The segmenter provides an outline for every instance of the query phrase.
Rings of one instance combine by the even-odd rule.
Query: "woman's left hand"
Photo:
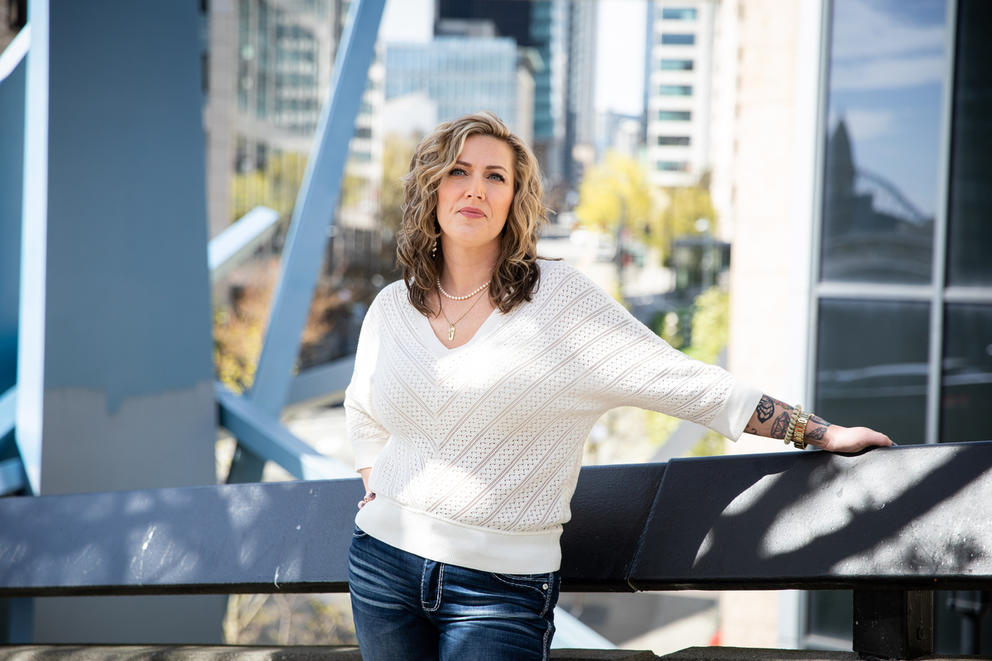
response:
[[[824,450],[833,452],[856,453],[866,448],[875,446],[886,447],[896,445],[887,435],[866,427],[845,427],[831,423],[826,429],[821,440],[809,442]]]

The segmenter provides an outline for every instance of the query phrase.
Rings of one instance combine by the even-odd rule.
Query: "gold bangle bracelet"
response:
[[[807,443],[805,439],[805,433],[808,422],[812,416],[812,412],[804,412],[798,416],[797,424],[794,430],[793,439],[794,446],[798,449],[805,450],[807,447]]]
[[[796,405],[792,411],[784,439],[784,444],[787,445],[794,441],[792,439],[795,427],[799,416],[802,412],[801,405]]]

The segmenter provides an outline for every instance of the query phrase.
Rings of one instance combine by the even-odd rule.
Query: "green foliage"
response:
[[[654,330],[673,346],[682,349],[688,356],[707,363],[715,363],[729,340],[729,294],[718,287],[714,287],[698,295],[692,307],[691,342],[688,347],[683,347],[684,335],[680,334],[678,320],[681,314],[672,312],[662,316],[661,329]],[[653,411],[645,411],[645,425],[647,432],[659,445],[664,443],[679,425],[679,420]],[[689,456],[707,456],[724,453],[724,442],[723,436],[709,431],[689,452]]]
[[[412,137],[405,137],[395,134],[389,134],[385,140],[383,148],[383,176],[380,196],[381,218],[381,226],[395,234],[399,229],[402,218],[402,205],[404,198],[404,190],[402,179],[409,170],[410,161],[416,147],[416,140]]]
[[[697,236],[705,233],[696,224],[699,219],[708,220],[708,231],[714,233],[717,228],[717,216],[708,190],[700,186],[671,188],[665,190],[666,201],[657,226],[651,231],[660,235],[660,241],[665,247],[665,255],[668,255],[671,242],[674,238],[685,236]]]
[[[629,229],[643,228],[658,212],[658,202],[643,167],[636,160],[614,153],[609,153],[604,160],[587,170],[580,185],[578,205],[575,211],[581,225],[589,229],[612,233],[622,224]]]
[[[717,218],[708,189],[701,185],[692,187],[661,189],[650,184],[645,166],[635,160],[615,153],[609,153],[603,161],[587,169],[580,186],[578,203],[575,213],[581,226],[594,231],[616,234],[619,229],[624,229],[634,238],[647,245],[658,249],[664,261],[670,255],[672,242],[675,237],[700,235],[702,231],[697,225],[698,219],[707,219],[709,232],[715,231]]]
[[[686,306],[678,309],[656,314],[650,325],[653,331],[674,348],[681,349],[686,346],[690,336],[693,310],[693,306]]]
[[[719,354],[727,344],[729,339],[729,293],[718,287],[713,287],[696,297],[692,322],[691,344],[685,352],[692,357],[704,362],[713,363],[718,359]]]
[[[704,436],[687,452],[687,456],[692,457],[698,457],[720,455],[724,454],[725,450],[726,441],[723,436],[709,429]]]
[[[283,215],[292,211],[302,180],[306,165],[307,158],[305,154],[293,152],[274,153],[268,160],[264,169],[234,175],[231,186],[232,204],[231,208],[232,222],[257,206],[268,206]]]

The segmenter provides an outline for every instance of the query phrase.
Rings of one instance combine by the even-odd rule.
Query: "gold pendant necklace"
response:
[[[439,307],[442,315],[449,325],[448,334],[448,341],[449,343],[454,341],[456,330],[456,324],[462,321],[483,297],[478,297],[466,311],[453,322],[448,317],[444,311],[440,299],[439,300]],[[481,288],[475,292],[479,294],[482,290]]]

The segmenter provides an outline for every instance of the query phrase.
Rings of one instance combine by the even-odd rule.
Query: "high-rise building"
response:
[[[992,202],[985,192],[992,169],[988,148],[992,145],[992,70],[986,64],[992,56],[992,4],[982,0],[932,0],[910,3],[867,3],[860,0],[722,0],[728,26],[733,25],[734,89],[727,93],[733,122],[730,170],[723,174],[734,224],[729,368],[739,377],[840,425],[865,425],[885,432],[900,444],[980,441],[992,437],[992,427],[984,407],[992,398],[992,266],[987,257],[992,241]],[[722,597],[722,642],[731,646],[851,649],[852,598],[849,592],[818,591],[813,593],[728,593]],[[936,653],[988,655],[992,621],[975,616],[983,606],[976,598],[970,610],[950,592],[934,595]],[[742,439],[731,447],[738,452],[775,451],[765,439]],[[816,537],[842,534],[858,512],[848,512]],[[899,490],[940,488],[938,475],[923,484],[908,478]],[[966,647],[982,628],[985,647]],[[906,563],[924,562],[907,550]]]
[[[436,35],[465,34],[466,24],[483,22],[491,25],[495,35],[512,39],[520,50],[533,80],[531,144],[553,189],[561,181],[565,172],[565,155],[571,153],[572,145],[566,145],[566,110],[568,103],[566,96],[570,36],[569,31],[570,5],[591,5],[580,11],[580,26],[587,25],[581,19],[596,8],[589,3],[571,3],[564,0],[437,0],[435,31]],[[587,88],[580,82],[579,89]]]
[[[463,37],[448,36],[421,43],[391,43],[386,46],[385,61],[385,96],[388,100],[422,91],[437,105],[437,121],[444,121],[482,110],[491,111],[504,120],[511,129],[526,139],[531,139],[532,108],[522,107],[518,103],[519,94],[526,94],[528,75],[513,38],[503,37],[468,36]]]
[[[595,106],[595,86],[597,63],[597,41],[596,34],[598,3],[572,2],[567,4],[567,72],[565,84],[565,128],[563,146],[563,177],[566,184],[573,191],[577,189],[585,167],[591,164],[595,158],[596,121]]]
[[[223,229],[240,213],[259,203],[270,203],[276,188],[280,206],[290,208],[295,200],[296,187],[281,184],[299,179],[311,148],[320,113],[327,98],[337,48],[347,16],[348,0],[213,0],[209,3],[204,60],[206,107],[208,213],[211,237]],[[383,99],[383,68],[381,62],[373,63],[351,146],[348,170],[360,187],[358,208],[348,209],[341,221],[370,226],[381,173],[381,141],[379,137]],[[280,165],[293,171],[280,173],[286,179],[275,184],[263,177],[241,177],[242,185],[234,186],[235,176],[264,172],[272,160],[289,155]]]
[[[645,126],[646,152],[652,182],[660,186],[694,186],[710,166],[713,58],[716,0],[652,0],[648,2],[647,39],[645,46]]]

